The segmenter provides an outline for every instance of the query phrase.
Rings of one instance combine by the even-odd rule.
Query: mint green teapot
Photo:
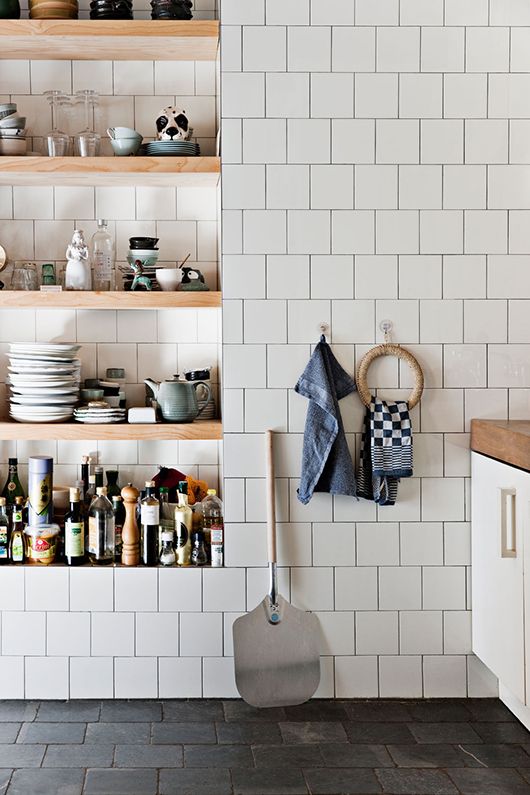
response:
[[[212,399],[210,386],[202,381],[189,382],[174,378],[161,382],[157,382],[151,379],[145,379],[144,383],[150,388],[160,408],[164,421],[176,423],[187,423],[192,422],[201,414]],[[196,389],[200,384],[207,390],[207,400],[200,409],[197,400]]]

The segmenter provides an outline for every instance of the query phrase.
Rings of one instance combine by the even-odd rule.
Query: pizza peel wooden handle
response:
[[[276,563],[277,558],[276,545],[276,521],[275,498],[275,486],[273,456],[273,432],[269,429],[266,433],[266,467],[267,513],[267,529],[268,563]]]

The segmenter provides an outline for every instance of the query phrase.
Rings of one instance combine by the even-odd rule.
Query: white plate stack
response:
[[[8,374],[8,383],[10,387],[10,416],[15,420],[21,422],[46,423],[67,421],[72,418],[74,409],[79,401],[80,373],[81,364],[76,355],[81,346],[69,344],[41,343],[16,343],[10,345]]]

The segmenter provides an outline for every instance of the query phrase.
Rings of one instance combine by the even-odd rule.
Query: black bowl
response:
[[[154,249],[159,241],[159,238],[149,237],[131,237],[129,240],[129,244],[131,249]]]

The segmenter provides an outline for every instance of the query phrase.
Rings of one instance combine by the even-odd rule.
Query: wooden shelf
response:
[[[76,422],[60,423],[23,423],[0,420],[0,440],[7,440],[172,440],[222,440],[222,424],[220,420],[198,420],[192,423],[182,424],[161,423],[157,424],[85,424]]]
[[[221,293],[216,291],[202,292],[143,292],[116,291],[102,292],[65,291],[56,293],[36,291],[13,291],[5,290],[0,292],[0,308],[31,309],[56,309],[60,308],[81,309],[103,309],[112,310],[145,309],[196,308],[216,308],[221,306]]]
[[[76,185],[106,186],[127,185],[215,187],[218,183],[220,172],[220,159],[216,157],[114,157],[103,156],[94,158],[70,157],[18,156],[0,156],[0,185]]]
[[[214,60],[217,56],[220,24],[216,21],[191,20],[187,21],[153,20],[20,20],[2,19],[0,27],[0,59],[109,60]]]

